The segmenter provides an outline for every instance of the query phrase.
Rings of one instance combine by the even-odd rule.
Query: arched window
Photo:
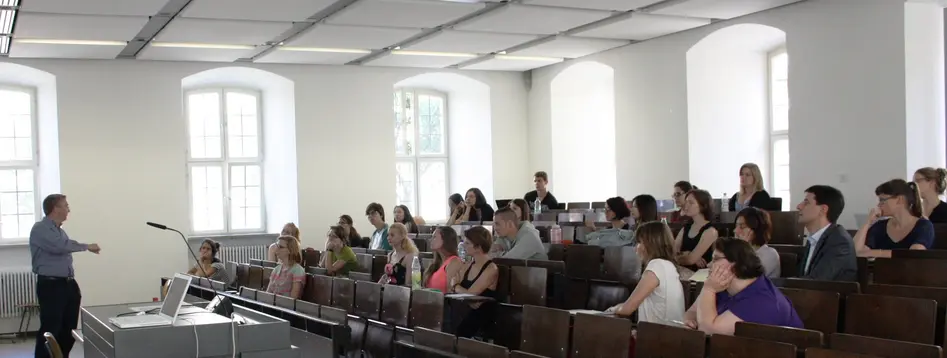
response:
[[[34,223],[42,214],[39,203],[37,176],[38,168],[36,103],[34,89],[0,85],[0,240],[19,239],[27,238]]]
[[[789,210],[791,205],[790,174],[789,135],[789,118],[790,102],[788,88],[788,55],[784,47],[769,53],[768,60],[769,86],[769,100],[771,159],[772,166],[770,176],[772,184],[773,196],[783,198],[783,210]]]
[[[260,109],[260,93],[255,91],[235,88],[206,88],[186,92],[186,108],[189,144],[188,156],[190,200],[192,228],[195,233],[264,232],[266,227],[264,210],[263,183],[262,123]]]
[[[396,173],[396,199],[398,204],[406,205],[415,216],[422,216],[429,221],[440,221],[448,219],[445,202],[448,195],[450,173],[448,135],[448,99],[446,94],[438,91],[415,88],[397,88],[394,93]]]

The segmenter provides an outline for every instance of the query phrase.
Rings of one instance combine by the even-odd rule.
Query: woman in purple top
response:
[[[708,334],[718,334],[733,335],[736,322],[742,321],[770,325],[803,328],[802,322],[789,300],[773,284],[764,274],[764,270],[760,260],[750,244],[742,240],[730,238],[720,238],[715,242],[710,275],[705,282],[698,298],[684,315],[685,324],[689,327],[700,330]]]

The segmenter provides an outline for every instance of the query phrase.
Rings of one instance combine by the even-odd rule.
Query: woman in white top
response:
[[[736,237],[751,244],[762,264],[766,277],[773,278],[777,278],[781,277],[781,266],[779,253],[773,248],[767,245],[771,237],[772,227],[769,214],[762,210],[753,207],[749,207],[742,210],[737,214],[734,233]]]
[[[637,245],[636,250],[643,263],[647,262],[646,268],[636,288],[625,302],[610,308],[605,312],[623,316],[630,316],[637,310],[639,321],[666,324],[670,324],[676,321],[683,321],[685,306],[684,294],[677,268],[674,262],[675,258],[673,236],[668,226],[663,223],[654,221],[641,224],[636,231]]]

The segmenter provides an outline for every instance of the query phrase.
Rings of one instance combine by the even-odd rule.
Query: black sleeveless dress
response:
[[[713,227],[709,222],[700,228],[695,238],[688,235],[689,234],[694,222],[688,222],[683,228],[683,235],[680,252],[694,251],[696,248],[701,238],[705,231]],[[709,264],[712,260],[713,252],[713,248],[709,247],[701,257]],[[695,265],[684,266],[694,271],[701,269]]]
[[[485,328],[488,323],[493,321],[496,305],[496,301],[484,302],[478,309],[471,309],[467,315],[462,319],[457,329],[457,336],[467,338],[472,337]],[[462,281],[458,284],[465,289],[470,289],[481,276],[488,267],[493,264],[492,260],[488,260],[483,266],[475,278],[469,280],[469,276],[473,263],[465,272]],[[497,299],[496,291],[488,288],[479,294],[479,296],[488,297]]]

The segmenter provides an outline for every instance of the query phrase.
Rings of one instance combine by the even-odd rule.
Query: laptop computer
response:
[[[495,200],[495,202],[497,206],[498,209],[504,208],[508,206],[511,201],[512,203],[512,199],[497,199],[499,200]]]
[[[139,315],[119,317],[113,317],[109,319],[110,323],[120,328],[138,328],[145,327],[169,325],[173,324],[179,312],[191,282],[191,276],[176,273],[170,285],[167,295],[157,315]]]

